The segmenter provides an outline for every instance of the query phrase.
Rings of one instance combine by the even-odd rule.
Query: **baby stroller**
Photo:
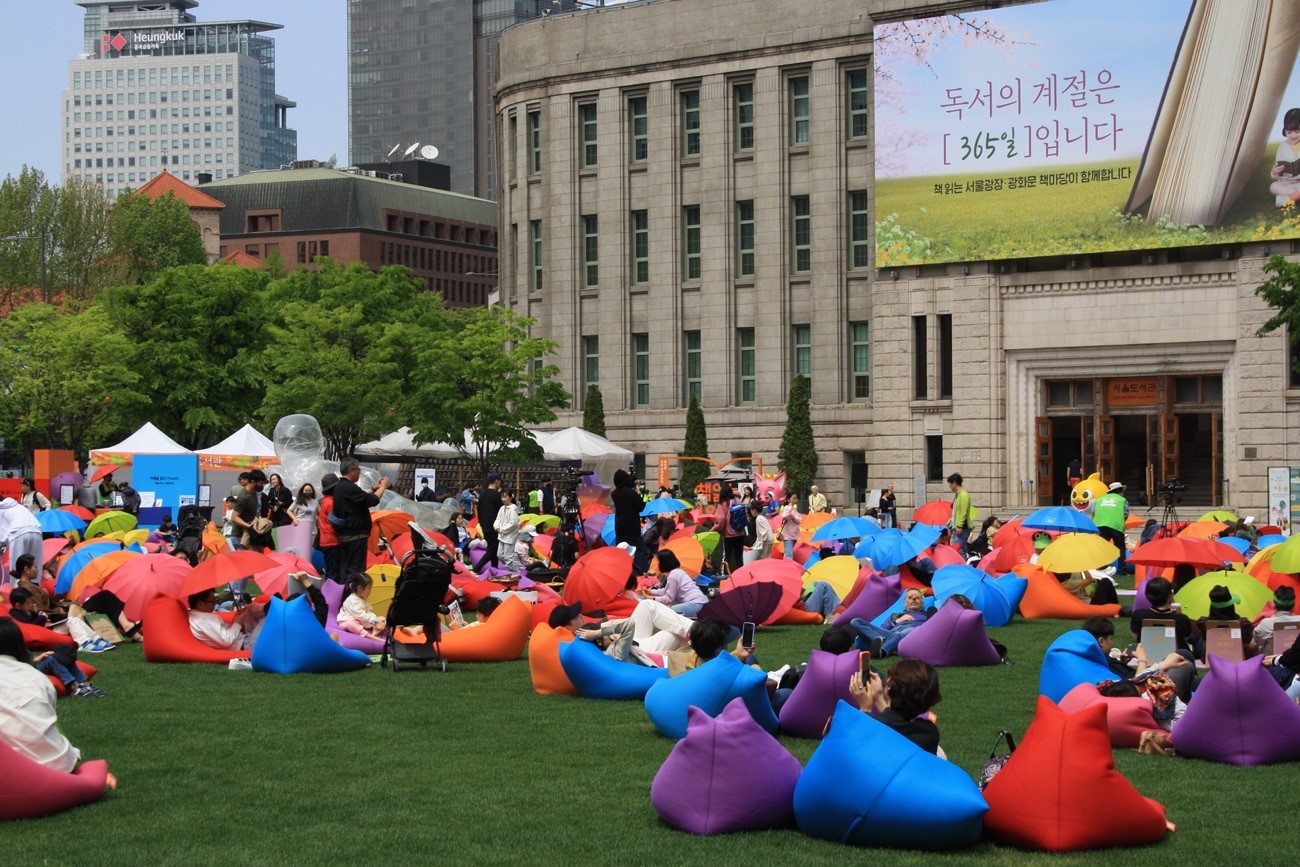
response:
[[[381,666],[387,666],[391,655],[393,672],[398,672],[402,663],[417,663],[423,668],[435,662],[444,673],[448,666],[439,649],[440,629],[439,614],[447,611],[443,603],[451,581],[454,554],[441,546],[435,546],[412,521],[412,538],[416,548],[404,559],[402,571],[395,584],[394,596],[389,608]],[[410,643],[395,640],[395,632],[398,627],[422,625],[424,632],[424,642]]]

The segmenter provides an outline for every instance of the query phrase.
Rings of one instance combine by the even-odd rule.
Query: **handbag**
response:
[[[982,791],[1003,767],[1011,757],[1015,749],[1015,744],[1012,734],[1006,730],[1000,730],[995,739],[989,758],[982,766],[978,782],[978,788]],[[1005,739],[1007,746],[1007,751],[1004,755],[998,753],[999,746]]]

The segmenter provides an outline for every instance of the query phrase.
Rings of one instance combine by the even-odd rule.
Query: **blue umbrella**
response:
[[[915,557],[935,543],[942,532],[942,528],[922,524],[918,524],[908,533],[893,528],[881,531],[871,540],[873,544],[868,555],[875,569],[880,570],[902,565]],[[857,551],[855,548],[855,556],[860,556]]]
[[[83,568],[92,560],[115,551],[123,550],[121,543],[115,540],[106,540],[102,542],[89,544],[73,552],[60,567],[57,575],[55,589],[56,594],[65,594],[70,591],[78,573]]]
[[[1023,520],[1020,526],[1028,528],[1047,531],[1097,533],[1097,527],[1086,514],[1071,507],[1056,506],[1039,509]]]
[[[863,538],[881,533],[881,529],[870,519],[843,516],[832,520],[817,528],[809,541],[816,543],[842,539],[857,538]]]
[[[1003,626],[1010,622],[1027,587],[1027,580],[1013,574],[997,578],[968,565],[951,565],[940,568],[935,573],[932,585],[937,605],[941,604],[954,594],[964,595],[983,613],[986,625],[993,627]]]
[[[617,542],[617,538],[615,528],[615,515],[609,514],[601,527],[600,538],[609,546],[614,546]]]
[[[680,500],[673,498],[658,497],[647,503],[640,514],[641,517],[648,517],[666,514],[673,514],[692,508]]]
[[[1271,534],[1267,535],[1260,535],[1257,539],[1256,543],[1256,548],[1261,550],[1267,547],[1281,543],[1287,539],[1279,534]]]
[[[86,522],[72,513],[57,509],[47,509],[36,514],[35,516],[45,534],[60,534],[70,531],[83,531],[87,526]]]
[[[1222,537],[1216,540],[1233,548],[1244,555],[1251,545],[1249,540],[1234,536],[1232,537]]]

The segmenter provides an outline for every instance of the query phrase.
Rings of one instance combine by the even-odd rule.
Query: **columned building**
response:
[[[1188,484],[1183,507],[1225,505],[1269,520],[1268,468],[1300,465],[1300,382],[1286,334],[1256,335],[1271,313],[1255,293],[1268,255],[1294,251],[1294,241],[1223,243],[1014,258],[1007,256],[901,266],[879,265],[876,234],[892,223],[877,205],[874,25],[971,9],[972,3],[832,0],[792,8],[779,0],[653,0],[522,24],[502,34],[497,89],[501,302],[537,320],[534,332],[558,341],[560,375],[576,404],[556,425],[578,424],[587,385],[600,386],[610,439],[637,452],[653,480],[657,457],[680,452],[689,397],[700,398],[714,460],[755,454],[774,473],[790,383],[796,372],[810,376],[821,485],[838,507],[852,509],[860,491],[896,484],[902,517],[923,500],[951,497],[943,478],[960,472],[984,514],[1013,514],[1068,497],[1065,468],[1074,457],[1107,480],[1126,481],[1138,515],[1159,485],[1178,477]]]
[[[287,111],[296,104],[275,92],[275,42],[266,34],[282,25],[256,21],[199,22],[191,12],[197,0],[169,0],[165,2],[104,2],[76,0],[85,10],[82,50],[69,64],[68,89],[62,95],[62,178],[101,183],[111,197],[139,186],[164,170],[185,181],[196,181],[200,173],[220,178],[287,165],[297,158],[296,132],[288,126]]]

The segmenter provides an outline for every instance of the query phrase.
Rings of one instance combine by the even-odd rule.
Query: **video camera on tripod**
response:
[[[1157,485],[1156,490],[1157,494],[1168,501],[1173,501],[1176,496],[1186,491],[1189,486],[1176,477],[1163,484]]]

